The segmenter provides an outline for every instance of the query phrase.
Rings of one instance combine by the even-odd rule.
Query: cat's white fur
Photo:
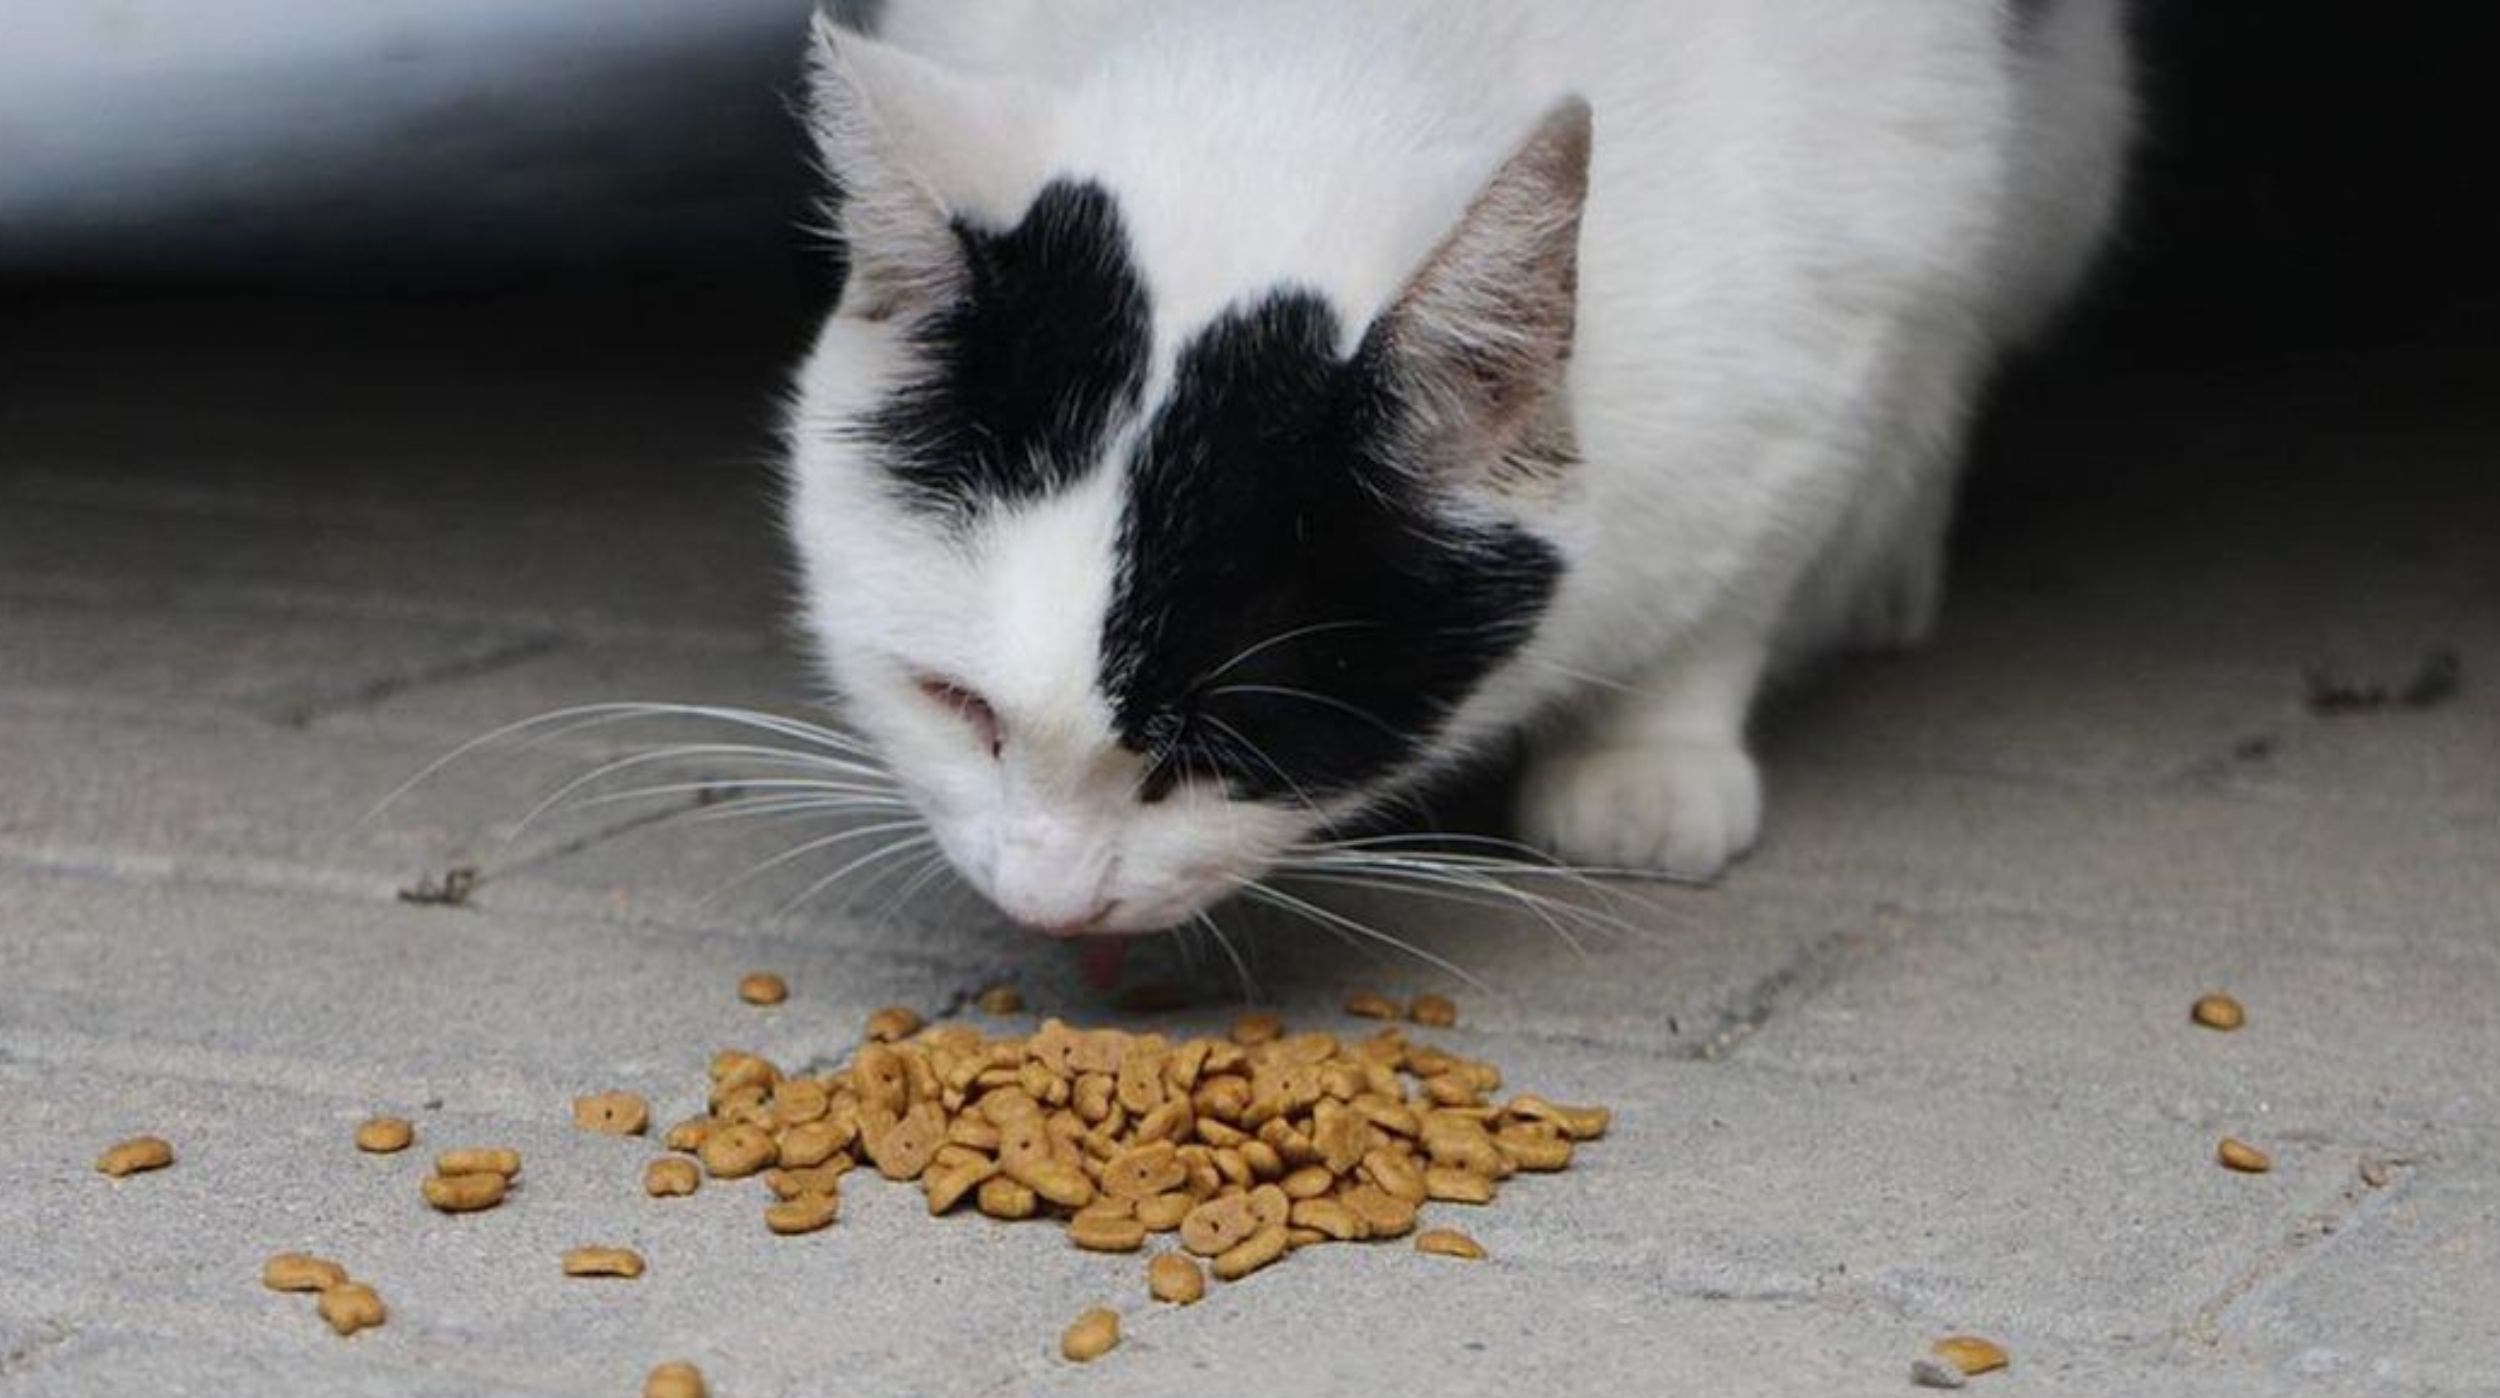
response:
[[[2018,44],[2001,0],[992,0],[893,0],[876,45],[845,36],[834,75],[863,96],[892,155],[948,210],[1007,226],[1048,179],[1096,178],[1117,196],[1155,312],[1154,403],[1182,337],[1242,297],[1286,281],[1320,289],[1345,313],[1349,343],[1393,299],[1539,117],[1573,93],[1594,107],[1594,156],[1580,250],[1579,320],[1566,391],[1580,460],[1560,488],[1519,494],[1504,506],[1563,553],[1568,571],[1533,642],[1470,697],[1413,778],[1524,730],[1532,737],[1519,814],[1523,833],[1574,862],[1712,874],[1756,840],[1763,801],[1746,719],[1766,672],[1835,645],[1910,643],[1932,626],[1957,457],[1973,400],[2000,354],[2039,328],[2082,279],[2114,216],[2132,123],[2119,0],[2048,0]],[[806,578],[807,620],[858,722],[917,796],[955,865],[1019,921],[1058,929],[1149,930],[1185,917],[1259,872],[1315,821],[1199,792],[1152,807],[1130,800],[1139,760],[1117,749],[1097,674],[1121,476],[1105,469],[1074,493],[989,518],[965,541],[908,518],[839,431],[892,385],[893,326],[846,313],[831,321],[800,379],[790,516]],[[989,697],[1012,736],[997,760],[911,685],[915,673],[953,676]]]

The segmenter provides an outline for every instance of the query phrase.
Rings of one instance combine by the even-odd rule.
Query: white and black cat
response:
[[[804,573],[805,620],[851,721],[874,743],[962,874],[1019,923],[1059,934],[1161,930],[1225,897],[1294,844],[1520,732],[1529,738],[1519,828],[1568,861],[1710,875],[1755,841],[1762,803],[1746,718],[1767,673],[1834,645],[1911,643],[1930,627],[1964,423],[1997,357],[2039,329],[2082,278],[2114,217],[2133,117],[2118,0],[1029,0],[894,0],[874,40],[820,24],[813,111],[851,271],[789,414],[788,523]]]

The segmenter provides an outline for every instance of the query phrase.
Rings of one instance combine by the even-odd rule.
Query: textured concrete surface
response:
[[[1765,722],[1775,814],[1766,847],[1719,889],[1622,889],[1625,921],[1575,954],[1532,918],[1408,897],[1340,904],[1464,966],[1485,988],[1242,916],[1264,996],[1319,1025],[1351,985],[1454,990],[1468,1018],[1446,1037],[1554,1096],[1612,1101],[1620,1127],[1578,1167],[1462,1218],[1493,1258],[1463,1267],[1394,1247],[1321,1249],[1178,1312],[1146,1303],[1136,1261],[1077,1253],[1052,1228],[924,1218],[917,1193],[859,1182],[834,1230],[794,1241],[763,1234],[750,1188],[655,1204],[635,1184],[651,1146],[573,1132],[567,1099],[603,1087],[645,1092],[665,1119],[692,1108],[708,1052],[733,1043],[799,1062],[843,1051],[878,1004],[940,1009],[1003,977],[1048,1011],[1111,1018],[1054,950],[1005,934],[963,896],[894,876],[845,903],[786,906],[821,864],[722,888],[810,827],[691,822],[683,795],[516,823],[550,789],[653,734],[584,732],[467,758],[368,821],[377,800],[464,739],[538,711],[617,698],[805,706],[803,669],[779,636],[758,424],[789,324],[621,305],[54,304],[0,327],[0,1178],[0,1394],[621,1394],[657,1359],[694,1357],[726,1398],[845,1393],[1487,1392],[1890,1394],[1935,1336],[1975,1330],[2015,1355],[1974,1389],[1999,1394],[2443,1395],[2500,1393],[2500,495],[2492,398],[2169,373],[2100,374],[2039,393],[1995,432],[1945,636],[1929,653],[1852,665],[1783,700]],[[414,1116],[426,1146],[508,1141],[528,1154],[525,1188],[495,1213],[445,1219],[416,1201],[421,1159],[358,1156],[347,1132],[376,1110]],[[338,1256],[387,1295],[392,1323],[347,1342],[256,1282],[259,1260],[284,1248]],[[2309,670],[2400,683],[2441,647],[2463,658],[2462,689],[2433,706],[2325,716],[2306,703]],[[1096,1302],[1127,1312],[1128,1343],[1083,1370],[1055,1358],[1059,1327]],[[1218,1024],[1240,995],[1220,956],[1148,956],[1200,993],[1181,1025]],[[592,1240],[641,1248],[652,1272],[634,1284],[563,1280],[555,1255]],[[113,1182],[90,1168],[105,1143],[146,1129],[178,1143],[175,1169]],[[485,875],[469,907],[403,903],[400,889],[462,864]],[[2221,987],[2250,1006],[2238,1035],[2191,1028],[2188,1002]],[[2272,1150],[2272,1174],[2230,1175],[2211,1161],[2224,1133]],[[762,1012],[730,992],[753,967],[788,975],[793,1000]]]

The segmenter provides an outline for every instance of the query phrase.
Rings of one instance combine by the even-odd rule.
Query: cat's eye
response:
[[[954,681],[934,676],[922,676],[915,681],[919,691],[933,702],[950,710],[972,727],[976,735],[994,758],[1002,754],[1004,742],[1003,727],[994,709],[980,694]]]

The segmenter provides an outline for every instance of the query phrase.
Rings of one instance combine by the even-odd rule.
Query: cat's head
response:
[[[822,33],[812,119],[840,199],[832,218],[850,267],[844,293],[805,368],[789,423],[789,525],[804,577],[804,621],[852,722],[877,747],[962,875],[1016,922],[1053,933],[1154,931],[1185,921],[1332,824],[1361,813],[1486,736],[1489,692],[1515,666],[1561,580],[1562,556],[1532,519],[1570,484],[1572,449],[1561,393],[1575,322],[1576,248],[1591,145],[1587,108],[1572,100],[1477,166],[1478,192],[1361,305],[1331,298],[1336,269],[1236,285],[1183,284],[1222,256],[1158,266],[1131,210],[1224,198],[1221,172],[1171,172],[1200,193],[1124,191],[1122,177],[1058,163],[1056,94],[1022,82],[954,73],[885,46]]]

